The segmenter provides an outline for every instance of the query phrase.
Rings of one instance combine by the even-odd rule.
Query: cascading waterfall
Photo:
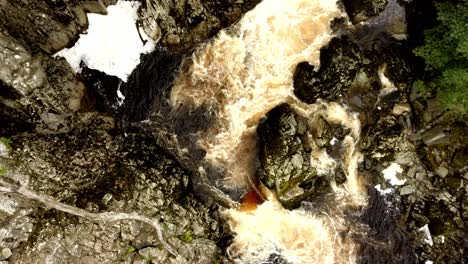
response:
[[[284,209],[271,192],[263,190],[267,201],[252,210],[229,209],[224,212],[236,236],[229,252],[243,264],[267,259],[269,255],[279,253],[290,263],[345,263],[354,262],[356,245],[346,233],[350,228],[342,211],[351,207],[365,204],[357,174],[357,163],[361,157],[356,147],[360,133],[360,124],[356,114],[350,113],[344,105],[320,101],[312,105],[307,105],[296,98],[293,92],[293,76],[296,65],[304,61],[318,67],[320,50],[333,37],[330,25],[333,19],[346,16],[337,6],[336,0],[264,0],[244,16],[238,24],[227,30],[222,31],[210,42],[199,47],[190,58],[183,62],[183,70],[175,82],[171,95],[171,103],[174,108],[185,107],[195,108],[203,106],[215,116],[215,123],[207,130],[198,135],[198,145],[206,151],[205,161],[222,169],[225,176],[223,184],[229,187],[249,188],[258,162],[257,157],[256,130],[261,118],[276,106],[286,102],[300,115],[307,118],[312,127],[317,118],[322,117],[331,123],[340,124],[351,131],[342,141],[345,150],[340,162],[332,158],[325,151],[315,147],[310,162],[319,175],[329,173],[341,162],[348,179],[344,186],[334,186],[335,200],[329,201],[331,210],[298,209],[291,211]]]

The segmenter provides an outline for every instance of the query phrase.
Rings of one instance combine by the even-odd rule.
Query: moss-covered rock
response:
[[[322,176],[318,176],[315,168],[311,167],[310,158],[311,148],[307,138],[307,134],[310,129],[306,119],[298,115],[287,105],[284,104],[275,108],[269,112],[264,120],[260,123],[257,131],[260,141],[260,158],[261,166],[257,173],[259,177],[265,185],[274,190],[275,190],[281,203],[287,207],[292,208],[298,206],[300,201],[310,196],[315,196],[330,191],[329,186],[330,179]],[[317,139],[323,141],[323,147],[330,141],[333,136],[329,128],[329,133]],[[318,125],[327,125],[325,121]]]

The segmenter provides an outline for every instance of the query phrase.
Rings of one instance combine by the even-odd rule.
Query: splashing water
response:
[[[267,201],[257,207],[256,211],[244,212],[234,209],[227,210],[225,214],[231,227],[237,235],[234,242],[227,252],[240,263],[257,263],[262,260],[266,260],[271,254],[279,254],[290,263],[350,263],[354,262],[356,246],[347,236],[343,235],[345,223],[343,218],[329,215],[315,215],[303,210],[296,210],[290,211],[283,208],[280,203],[275,200],[273,196],[269,196]]]
[[[208,130],[200,134],[198,144],[207,152],[205,160],[224,170],[226,186],[248,187],[257,165],[256,129],[260,119],[273,108],[282,103],[288,103],[300,115],[308,119],[312,128],[317,118],[322,117],[331,123],[341,124],[352,131],[342,142],[345,149],[342,161],[348,179],[344,187],[333,187],[338,197],[345,197],[334,205],[334,212],[307,212],[301,209],[289,211],[281,207],[273,195],[268,195],[268,201],[249,211],[230,209],[225,212],[233,231],[237,234],[230,250],[242,263],[264,260],[271,254],[279,253],[291,263],[348,263],[354,261],[355,244],[351,239],[338,235],[349,229],[340,211],[348,206],[361,205],[365,203],[357,176],[357,164],[361,156],[356,147],[360,133],[360,124],[357,116],[349,112],[346,107],[337,103],[318,102],[312,105],[308,105],[298,100],[293,93],[293,74],[298,63],[306,61],[315,66],[319,66],[320,48],[327,44],[332,37],[331,20],[345,15],[337,6],[336,0],[264,0],[244,16],[238,24],[227,30],[221,31],[215,39],[197,49],[191,58],[184,61],[181,74],[175,82],[171,95],[172,107],[198,107],[203,106],[215,115],[216,123]],[[311,164],[320,175],[333,172],[338,163],[323,150],[312,147]]]

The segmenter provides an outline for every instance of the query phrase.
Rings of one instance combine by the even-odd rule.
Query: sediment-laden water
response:
[[[343,210],[365,204],[357,172],[357,165],[361,155],[356,147],[360,134],[360,125],[357,114],[350,112],[345,105],[333,102],[318,101],[311,105],[301,102],[293,93],[293,77],[297,64],[305,61],[319,67],[320,48],[326,45],[333,36],[330,26],[333,19],[345,16],[334,0],[309,0],[275,1],[265,0],[254,9],[246,14],[238,24],[227,30],[221,31],[213,40],[197,49],[191,57],[183,62],[182,71],[176,81],[171,93],[172,108],[188,107],[194,109],[202,106],[214,116],[214,122],[209,129],[198,134],[198,146],[206,151],[205,161],[223,171],[222,186],[229,188],[254,188],[255,171],[258,165],[257,136],[257,127],[261,119],[276,106],[287,102],[297,114],[308,120],[308,127],[312,129],[319,118],[324,118],[330,123],[341,125],[350,131],[341,142],[344,149],[339,160],[330,157],[325,150],[317,146],[312,131],[306,132],[311,150],[310,164],[320,176],[332,173],[337,166],[343,166],[347,178],[343,186],[333,185],[334,199],[318,209],[296,209],[291,211],[283,208],[273,193],[260,186],[265,202],[250,210],[228,209],[225,214],[236,236],[229,250],[230,255],[243,263],[266,260],[269,256],[279,254],[290,263],[347,263],[355,261],[356,245],[349,234],[354,232],[344,218]]]

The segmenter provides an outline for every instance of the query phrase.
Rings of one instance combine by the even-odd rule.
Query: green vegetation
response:
[[[128,249],[128,253],[132,253],[136,251],[136,248],[134,246],[130,246]]]
[[[426,81],[419,80],[414,83],[413,88],[420,92],[435,91],[438,99],[441,104],[445,109],[455,113],[463,115],[468,112],[468,31],[468,2],[464,1],[456,4],[450,2],[436,3],[437,17],[440,24],[434,28],[425,31],[425,44],[415,49],[414,53],[425,60],[426,66],[426,70],[430,76]]]
[[[183,235],[179,236],[179,239],[187,243],[188,243],[192,242],[193,238],[192,232],[190,230],[186,230],[188,231],[185,231]]]
[[[2,137],[0,137],[0,143],[1,143],[9,150],[11,150],[11,146],[12,142],[10,139]]]
[[[0,176],[2,176],[6,174],[7,170],[6,166],[5,165],[1,165],[0,168]]]

